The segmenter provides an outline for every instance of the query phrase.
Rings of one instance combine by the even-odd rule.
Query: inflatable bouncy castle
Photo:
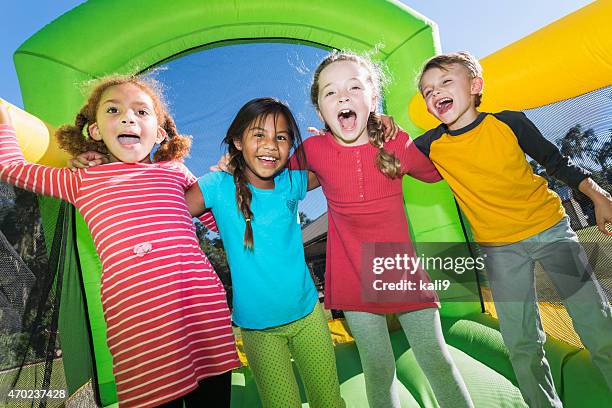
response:
[[[323,50],[344,49],[367,53],[384,64],[391,80],[384,90],[384,111],[415,137],[438,124],[427,113],[414,81],[424,61],[441,51],[436,23],[394,0],[299,0],[173,1],[151,0],[137,12],[146,24],[133,24],[128,3],[117,0],[90,0],[48,24],[18,48],[14,56],[26,113],[12,106],[20,143],[28,161],[64,167],[68,155],[59,149],[52,135],[56,126],[71,122],[84,100],[78,85],[110,73],[145,74],[162,64],[236,44],[268,42],[305,44]],[[5,394],[12,389],[45,389],[50,391],[36,400],[35,407],[77,403],[85,388],[92,387],[90,406],[112,407],[117,404],[111,357],[107,347],[100,295],[100,264],[83,218],[69,206],[45,197],[33,198],[2,184],[0,298],[0,405],[5,406],[30,406],[32,400],[10,398]],[[579,163],[593,170],[598,182],[609,191],[612,183],[612,27],[612,2],[599,0],[482,59],[486,91],[481,110],[494,112],[504,109],[522,110],[541,128],[561,127],[572,114],[573,147],[584,138],[590,147],[576,153]],[[485,274],[470,270],[454,277],[452,289],[441,294],[444,335],[477,407],[525,407],[499,329]],[[609,405],[612,395],[571,326],[571,322],[560,301],[541,301],[540,311],[549,337],[545,346],[557,390],[566,407],[601,407]],[[470,244],[471,233],[445,181],[429,185],[405,176],[404,195],[412,236],[421,254],[456,258],[476,255],[477,248]],[[566,187],[556,189],[609,297],[612,286],[612,240],[594,230],[590,207]],[[401,330],[391,332],[403,407],[438,407],[432,392]],[[329,322],[336,339],[336,354],[342,394],[348,407],[368,407],[358,352],[341,322]],[[232,407],[250,407],[261,405],[248,364],[232,373]],[[23,219],[42,220],[42,224],[19,228]],[[552,289],[552,283],[538,280],[538,290]],[[432,270],[432,278],[442,277],[444,272]]]

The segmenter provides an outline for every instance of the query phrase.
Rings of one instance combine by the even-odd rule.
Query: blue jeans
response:
[[[537,301],[534,267],[536,260],[540,263],[555,286],[573,322],[574,327],[582,342],[590,352],[594,364],[601,372],[612,391],[612,314],[609,302],[593,273],[587,257],[568,221],[566,217],[554,226],[525,240],[502,246],[480,246],[483,253],[496,310],[498,314],[501,334],[510,354],[510,358],[522,395],[530,407],[563,407],[555,390],[549,365],[545,357],[543,346],[546,338],[541,322]]]

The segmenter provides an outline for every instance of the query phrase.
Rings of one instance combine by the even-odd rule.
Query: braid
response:
[[[384,128],[379,115],[373,112],[368,117],[367,129],[370,143],[375,146],[378,150],[376,157],[376,164],[380,171],[386,176],[390,178],[397,178],[401,176],[401,165],[399,159],[394,154],[384,150]]]
[[[253,214],[250,208],[252,193],[248,186],[248,181],[244,171],[244,164],[241,152],[232,145],[229,146],[230,159],[228,165],[228,169],[233,175],[236,188],[236,199],[238,207],[246,222],[244,237],[244,246],[249,250],[253,250],[254,244],[254,240],[252,226]]]
[[[254,242],[254,236],[252,224],[254,216],[250,206],[253,198],[252,192],[249,186],[249,178],[247,172],[248,167],[242,152],[237,146],[241,145],[249,129],[254,126],[264,126],[269,116],[276,122],[279,116],[285,117],[288,127],[288,131],[292,147],[296,148],[302,144],[299,128],[294,117],[286,104],[274,98],[254,98],[241,107],[229,127],[223,142],[227,147],[229,158],[227,167],[228,172],[233,175],[236,192],[235,198],[239,213],[244,217],[246,223],[243,242],[245,248],[253,252]],[[305,154],[299,151],[297,153],[301,165],[305,165]]]

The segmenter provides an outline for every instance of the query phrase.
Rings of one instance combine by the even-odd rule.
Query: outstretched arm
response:
[[[6,106],[2,100],[0,98],[0,124],[12,126],[12,122]]]
[[[59,169],[26,162],[17,140],[16,132],[14,128],[6,105],[0,99],[0,180],[15,186],[38,194],[56,197],[74,203],[79,182],[80,176],[72,174],[68,169]]]
[[[507,111],[495,115],[506,122],[513,130],[523,151],[537,161],[540,165],[544,166],[548,174],[562,181],[571,187],[576,188],[590,198],[594,202],[596,222],[599,230],[606,235],[612,235],[612,230],[606,229],[606,224],[612,224],[612,199],[610,194],[604,190],[594,181],[590,177],[590,172],[573,163],[569,157],[563,156],[557,147],[542,135],[538,128],[522,113]]]

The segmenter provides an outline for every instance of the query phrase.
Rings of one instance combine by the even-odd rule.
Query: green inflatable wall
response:
[[[438,50],[438,36],[435,24],[398,2],[383,0],[293,0],[282,1],[248,0],[220,1],[182,0],[149,0],[134,8],[134,3],[117,0],[90,0],[53,21],[30,38],[15,52],[14,59],[21,87],[25,109],[53,125],[71,122],[85,99],[77,84],[111,73],[136,73],[193,51],[245,41],[274,41],[299,42],[325,48],[349,49],[360,52],[378,49],[372,57],[385,63],[392,79],[384,94],[385,111],[411,134],[418,135],[421,131],[408,120],[407,110],[409,102],[416,91],[414,78],[421,64]],[[410,215],[412,233],[416,240],[434,242],[464,242],[464,233],[454,201],[445,182],[427,185],[406,177],[406,208]],[[105,341],[105,329],[100,300],[100,264],[84,221],[77,217],[77,240],[95,353],[95,364],[103,405],[110,405],[116,401],[110,356]],[[86,365],[81,356],[88,351],[87,336],[83,332],[81,345],[71,342],[64,354],[67,366],[84,368],[66,370],[71,393],[87,380]],[[463,293],[454,294],[455,299],[444,303],[442,314],[457,317],[480,310],[480,303],[473,300],[473,294],[478,292],[473,283],[466,282],[470,287]],[[80,296],[64,297],[62,331],[74,333],[76,326],[85,332],[84,319],[69,315],[69,309],[79,310]]]

